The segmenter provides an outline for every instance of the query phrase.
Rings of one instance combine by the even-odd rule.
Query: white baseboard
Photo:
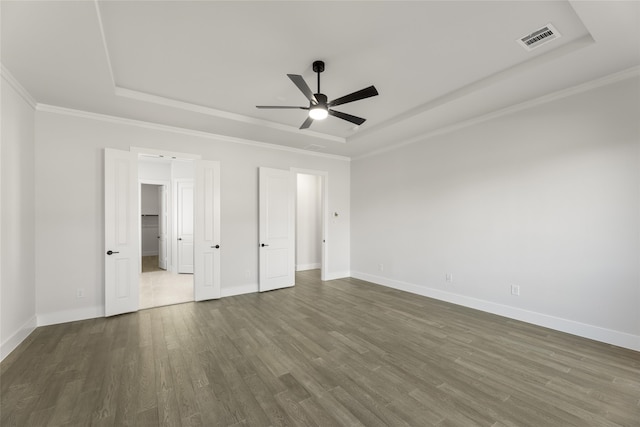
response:
[[[23,342],[37,327],[37,317],[34,315],[9,337],[0,344],[0,362],[13,351],[17,348],[19,344]]]
[[[571,320],[500,304],[475,298],[443,291],[383,277],[360,272],[352,272],[352,277],[396,289],[444,301],[525,322],[582,337],[630,349],[640,352],[640,336],[578,322]]]
[[[320,269],[321,267],[321,263],[313,263],[311,264],[304,264],[296,265],[296,271],[303,271],[315,269]]]
[[[90,307],[72,310],[68,310],[49,313],[45,313],[37,315],[37,326],[44,326],[88,319],[96,318],[105,316],[104,307],[100,306],[101,307]]]
[[[234,296],[251,293],[255,293],[259,292],[259,288],[258,284],[251,284],[229,288],[223,288],[221,291],[221,298],[227,297]]]

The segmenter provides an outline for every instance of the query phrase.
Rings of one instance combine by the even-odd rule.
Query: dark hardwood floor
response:
[[[0,364],[1,426],[290,426],[304,425],[319,426],[640,426],[640,353],[635,352],[352,279],[321,282],[317,271],[299,273],[295,288],[226,298],[215,301],[160,307],[110,318],[101,318],[39,328]]]

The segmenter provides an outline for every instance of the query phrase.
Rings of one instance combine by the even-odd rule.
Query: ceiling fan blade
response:
[[[340,105],[356,101],[370,97],[378,95],[378,92],[373,85],[368,87],[344,96],[336,99],[328,103],[329,107]]]
[[[304,109],[308,110],[309,109],[308,107],[294,106],[256,106],[256,108],[263,109]]]
[[[312,123],[314,120],[313,118],[309,117],[307,117],[307,118],[300,127],[299,129],[304,129],[309,128],[309,127]]]
[[[307,84],[304,79],[301,75],[287,74],[287,75],[305,96],[312,104],[317,104],[318,102],[315,97],[312,91]]]
[[[329,114],[335,117],[348,121],[357,125],[359,125],[363,124],[366,120],[366,119],[345,113],[333,110],[328,110]]]

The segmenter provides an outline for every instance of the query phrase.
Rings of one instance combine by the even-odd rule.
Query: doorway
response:
[[[320,270],[320,278],[322,282],[328,280],[329,262],[329,242],[327,242],[328,222],[330,218],[328,204],[329,175],[327,171],[309,169],[291,168],[291,172],[295,174],[296,212],[296,271]]]
[[[143,309],[194,301],[193,254],[193,218],[194,212],[193,187],[193,162],[182,162],[176,164],[174,159],[140,156],[138,163],[139,174],[140,244],[139,309]]]
[[[167,270],[168,256],[167,246],[168,222],[168,185],[164,184],[157,184],[141,183],[140,188],[140,206],[141,216],[140,220],[141,226],[141,273],[153,271]]]
[[[193,301],[200,301],[221,298],[220,254],[222,245],[220,239],[220,162],[201,159],[199,155],[163,152],[157,150],[132,147],[130,151],[104,148],[104,261],[105,317],[138,311],[140,307],[141,242],[140,219],[140,180],[165,178],[150,178],[144,174],[141,159],[147,157],[168,161],[172,172],[169,188],[172,194],[168,199],[173,201],[175,193],[173,186],[176,179],[189,178],[194,181],[193,210]],[[168,264],[167,271],[176,272],[175,257],[177,246],[174,205],[169,210]],[[189,177],[180,176],[182,172],[188,172]]]
[[[323,224],[322,199],[322,176],[304,173],[296,173],[296,271],[320,270],[322,266]]]
[[[328,172],[294,168],[287,170],[259,167],[259,293],[287,287],[295,286],[295,270],[320,269],[320,277],[323,281],[327,280],[328,245],[326,238],[328,214]],[[300,178],[301,193],[298,190],[298,177],[304,175],[310,176]],[[304,208],[297,206],[296,199],[301,199]],[[296,214],[296,210],[303,210],[309,214]],[[310,182],[312,188],[304,190]],[[300,238],[297,243],[296,234]]]

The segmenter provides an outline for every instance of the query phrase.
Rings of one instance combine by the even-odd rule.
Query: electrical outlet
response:
[[[446,272],[445,277],[446,282],[451,282],[449,283],[453,282],[453,274],[451,273],[447,273]]]
[[[515,296],[519,296],[520,294],[520,286],[518,285],[511,285],[511,294]]]
[[[77,288],[76,295],[77,298],[83,298],[84,296],[84,289],[82,288]]]
[[[379,271],[382,271],[380,272],[384,271],[384,264],[380,263],[379,266]]]

